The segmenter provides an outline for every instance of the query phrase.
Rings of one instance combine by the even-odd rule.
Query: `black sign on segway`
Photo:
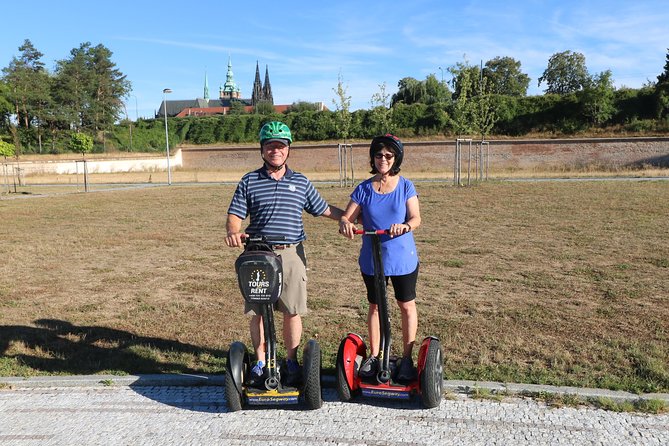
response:
[[[237,260],[236,265],[238,280],[241,292],[247,302],[252,303],[275,303],[279,298],[281,294],[282,282],[282,267],[280,259],[277,255],[271,252],[261,251],[244,252]]]

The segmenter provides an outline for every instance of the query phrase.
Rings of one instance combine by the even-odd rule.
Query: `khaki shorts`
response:
[[[281,297],[274,307],[283,313],[303,315],[307,313],[307,279],[303,245],[298,244],[286,246],[284,249],[274,251],[281,257],[283,273],[283,284]],[[250,304],[245,301],[245,314],[250,315],[260,314],[257,304]]]

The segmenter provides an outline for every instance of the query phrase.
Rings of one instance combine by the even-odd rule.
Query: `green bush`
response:
[[[631,121],[624,125],[624,129],[629,132],[638,133],[651,132],[655,130],[656,125],[656,121],[648,119],[641,120],[637,119],[632,119]]]

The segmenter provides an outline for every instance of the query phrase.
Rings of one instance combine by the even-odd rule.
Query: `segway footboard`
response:
[[[250,388],[246,388],[246,398],[248,405],[261,406],[299,404],[299,390],[295,388],[282,388],[269,390]]]

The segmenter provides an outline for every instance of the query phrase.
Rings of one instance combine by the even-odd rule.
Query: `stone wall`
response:
[[[86,161],[86,169],[89,174],[102,173],[144,172],[167,171],[167,158],[163,154],[150,157],[132,158],[127,157],[119,158],[99,158],[89,157]],[[5,163],[10,170],[20,169],[21,176],[52,174],[65,175],[81,174],[84,170],[83,160],[80,158],[67,160],[58,159],[54,160],[34,160],[22,161],[18,164],[12,161]],[[170,168],[177,168],[182,166],[181,150],[176,150],[170,157]]]
[[[650,138],[531,140],[504,140],[490,141],[487,147],[483,146],[484,155],[488,155],[489,165],[492,170],[545,168],[622,167],[644,164],[669,168],[669,137]],[[246,171],[256,169],[260,164],[259,147],[245,147],[215,148],[186,147],[182,149],[183,167],[187,169],[205,169]],[[455,140],[448,141],[410,142],[405,143],[405,158],[403,164],[403,172],[452,172],[454,168]],[[297,143],[291,147],[289,164],[297,170],[315,172],[337,172],[340,164],[337,144],[303,145]],[[366,173],[369,169],[368,145],[353,143],[351,149],[354,171]],[[461,165],[465,170],[470,159],[474,170],[476,163],[476,154],[480,152],[477,141],[461,141]]]
[[[488,163],[491,172],[502,172],[506,170],[555,169],[576,169],[586,167],[628,167],[642,164],[660,167],[669,167],[669,137],[651,138],[540,140],[504,140],[490,141],[483,154],[489,154]],[[222,147],[202,147],[192,146],[178,149],[171,154],[170,164],[173,169],[226,171],[240,173],[256,169],[261,165],[258,146]],[[404,174],[419,173],[441,176],[454,174],[455,140],[444,141],[406,142],[402,170]],[[337,177],[340,165],[338,145],[334,143],[307,145],[297,143],[291,147],[289,165],[297,171],[335,173],[329,177]],[[158,154],[150,157],[134,158],[91,158],[87,160],[88,173],[146,172],[165,171],[167,166],[165,156]],[[62,160],[42,160],[1,163],[6,170],[20,169],[21,175],[58,174],[77,174],[84,170],[80,159]],[[354,143],[348,154],[352,155],[353,169],[356,177],[366,177],[370,169],[368,150],[368,144]],[[478,146],[476,141],[463,141],[461,145],[461,170],[476,172]]]

